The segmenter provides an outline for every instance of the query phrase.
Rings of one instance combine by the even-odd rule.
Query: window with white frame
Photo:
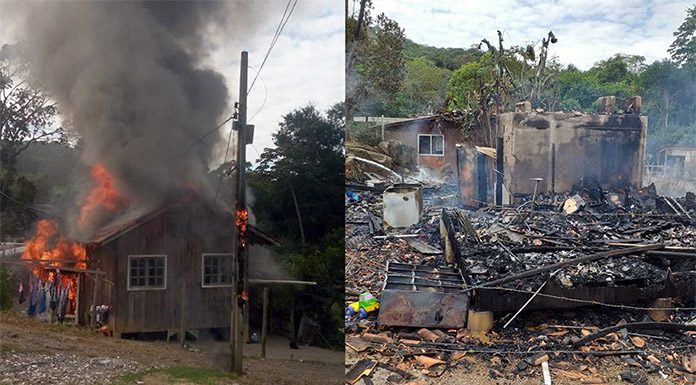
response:
[[[232,254],[216,253],[207,253],[202,255],[202,287],[209,287],[230,286],[232,281]]]
[[[166,255],[130,255],[128,258],[129,263],[128,268],[128,290],[166,289]]]
[[[419,134],[418,137],[418,143],[419,155],[425,155],[444,156],[444,135]]]

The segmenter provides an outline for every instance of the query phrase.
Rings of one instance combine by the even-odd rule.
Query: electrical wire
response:
[[[231,127],[228,137],[226,150],[224,158],[223,165],[227,163],[228,156],[230,148],[233,129]],[[222,179],[223,173],[222,169],[221,171],[218,180],[218,182],[214,198],[214,202],[217,202],[217,198],[219,194]]]
[[[278,39],[294,10],[298,0],[295,0],[288,12],[288,9],[292,0],[288,0],[287,4],[278,26],[263,60],[256,75],[247,91],[247,96],[251,91],[255,83],[269,56]]]
[[[222,122],[210,130],[205,133],[205,134],[195,141],[185,150],[181,152],[181,153],[177,155],[180,156],[186,153],[187,153],[198,144],[202,144],[204,139],[211,134],[216,131],[228,122],[235,118],[235,114],[233,114],[226,119]]]
[[[250,123],[263,109],[264,108],[268,98],[268,93],[267,86],[263,77],[259,77],[264,87],[264,99],[261,105],[257,111],[247,120],[247,123]],[[248,67],[255,71],[256,71],[257,75],[260,72],[255,69],[251,66]]]

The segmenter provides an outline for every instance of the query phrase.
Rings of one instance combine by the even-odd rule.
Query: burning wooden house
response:
[[[86,246],[90,269],[104,272],[102,280],[90,280],[80,288],[81,303],[110,306],[108,325],[116,336],[129,333],[161,332],[179,328],[183,319],[187,329],[229,328],[232,269],[233,216],[219,211],[200,201],[187,201],[171,205],[144,215],[122,219],[98,231]],[[256,228],[249,226],[249,243],[267,245],[278,243]],[[87,323],[89,318],[89,305],[81,308],[80,323]]]
[[[73,243],[60,239],[51,252],[45,250],[46,239],[57,234],[56,223],[41,220],[37,226],[37,236],[27,244],[24,259],[33,259],[34,283],[48,290],[56,275],[60,277],[69,294],[65,314],[67,318],[83,325],[89,325],[96,316],[107,325],[116,337],[133,333],[165,332],[179,329],[183,321],[187,330],[228,328],[232,272],[232,243],[235,235],[233,214],[219,211],[198,198],[178,202],[144,214],[137,213],[127,214],[99,230],[84,244]],[[248,236],[250,245],[276,245],[277,241],[250,225]],[[96,314],[98,309],[109,309],[107,317]],[[32,258],[28,253],[35,249],[38,257]]]

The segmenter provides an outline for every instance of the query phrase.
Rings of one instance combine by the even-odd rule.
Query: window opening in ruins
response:
[[[444,135],[436,135],[422,134],[418,135],[419,147],[419,155],[423,155],[444,156]]]

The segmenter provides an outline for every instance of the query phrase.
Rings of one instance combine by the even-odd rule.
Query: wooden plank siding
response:
[[[180,311],[182,296],[186,296],[186,327],[190,329],[221,328],[229,327],[230,287],[202,288],[201,258],[203,253],[229,253],[232,249],[232,215],[222,215],[201,204],[187,202],[173,206],[169,209],[103,244],[91,245],[88,250],[89,268],[104,270],[106,279],[114,284],[102,283],[97,303],[111,306],[109,325],[115,333],[158,332],[178,328],[181,315]],[[166,289],[128,290],[128,255],[166,255]],[[90,306],[94,280],[88,278],[81,289],[87,312]],[[184,280],[186,284],[186,293],[182,292]]]

